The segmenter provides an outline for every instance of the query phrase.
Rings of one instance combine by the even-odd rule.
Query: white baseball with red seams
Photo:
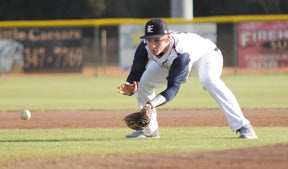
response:
[[[30,111],[26,109],[26,110],[21,111],[21,119],[24,120],[29,120],[31,117],[31,112]]]

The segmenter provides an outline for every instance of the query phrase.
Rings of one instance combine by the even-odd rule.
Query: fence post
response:
[[[107,58],[107,34],[106,30],[102,30],[101,33],[101,65],[104,76],[106,74]]]

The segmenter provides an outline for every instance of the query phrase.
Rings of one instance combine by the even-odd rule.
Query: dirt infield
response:
[[[156,169],[169,168],[167,169],[194,168],[200,169],[209,168],[218,169],[222,168],[245,169],[261,169],[286,169],[288,165],[288,144],[278,144],[269,146],[253,148],[237,149],[233,150],[212,152],[192,153],[184,153],[128,155],[90,156],[70,157],[30,160],[26,160],[5,164],[0,164],[0,168],[11,168],[32,169],[36,168],[47,169],[53,168],[66,169],[77,168],[81,169],[104,168],[122,169],[131,168],[140,169],[145,168]],[[92,128],[101,127],[105,128],[110,127],[126,127],[122,120],[128,112],[127,111],[92,111],[70,112],[32,112],[32,118],[28,121],[20,120],[20,112],[0,112],[0,129],[19,129],[50,128]],[[160,126],[228,126],[223,113],[219,110],[159,110],[158,117]],[[284,109],[266,109],[262,110],[256,109],[244,110],[245,114],[254,126],[288,126],[288,110]]]
[[[121,111],[106,111],[91,111],[69,112],[32,112],[32,118],[28,121],[21,120],[20,116],[20,112],[0,112],[0,117],[1,121],[0,125],[0,129],[14,129],[51,128],[92,128],[101,127],[105,128],[116,127],[126,127],[122,120],[124,116],[132,112],[123,110]],[[208,126],[228,126],[224,115],[221,110],[215,110],[158,110],[158,121],[160,126]],[[262,110],[258,109],[254,109],[250,110],[244,110],[246,116],[254,126],[288,126],[288,110],[284,109],[266,109]]]

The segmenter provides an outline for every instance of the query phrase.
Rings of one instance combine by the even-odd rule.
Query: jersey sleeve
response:
[[[148,55],[147,51],[145,47],[145,43],[142,41],[138,46],[135,52],[132,67],[131,65],[131,69],[126,81],[130,83],[132,83],[134,81],[138,82],[140,79],[143,73],[146,69],[146,65],[148,62]]]
[[[170,101],[171,100],[175,97],[179,90],[181,83],[185,83],[189,74],[189,68],[190,58],[188,53],[183,53],[185,54],[180,54],[173,62],[169,71],[169,73],[167,78],[168,84],[167,82],[167,87],[163,92],[159,93],[166,98],[166,102]]]

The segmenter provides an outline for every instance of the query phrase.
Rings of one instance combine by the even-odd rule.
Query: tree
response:
[[[0,20],[31,20],[54,19],[80,19],[113,18],[125,17],[126,18],[141,18],[164,17],[170,17],[170,0],[0,0]],[[225,15],[268,14],[288,14],[288,0],[194,0],[194,17],[205,16]]]
[[[0,20],[30,20],[53,19],[74,19],[91,18],[100,17],[104,12],[106,8],[105,7],[104,0],[74,0],[0,0]]]
[[[194,16],[205,16],[226,15],[244,15],[265,14],[287,14],[288,12],[288,1],[286,0],[194,0]]]

